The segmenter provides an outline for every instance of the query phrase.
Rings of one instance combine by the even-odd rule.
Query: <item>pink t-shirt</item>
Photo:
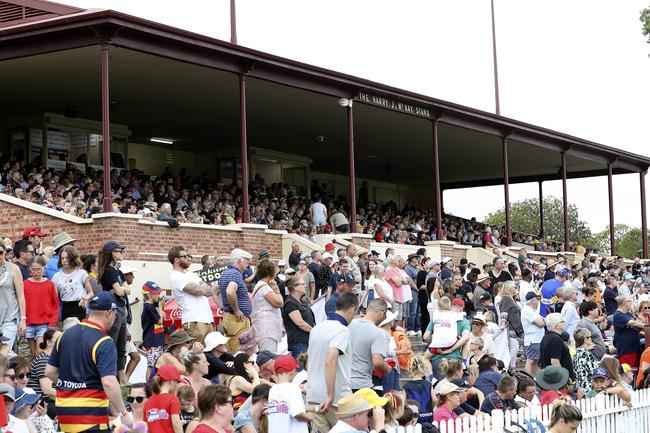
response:
[[[390,285],[393,291],[393,296],[395,301],[399,303],[403,303],[404,301],[401,284],[395,284],[392,278],[396,278],[401,281],[401,275],[398,268],[389,266],[385,268],[384,278]]]
[[[459,416],[446,406],[446,404],[442,404],[436,408],[433,415],[434,421],[439,422],[449,420],[449,419],[454,420]]]

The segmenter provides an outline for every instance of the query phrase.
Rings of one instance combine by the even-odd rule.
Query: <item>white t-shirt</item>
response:
[[[411,288],[409,284],[405,284],[401,286],[403,301],[403,303],[409,302],[413,300],[412,294],[411,292]],[[402,279],[405,280],[408,278],[408,275],[404,270],[400,269],[400,274]]]
[[[539,308],[533,309],[527,305],[525,305],[521,310],[521,320],[524,331],[524,346],[540,343],[545,334],[545,328],[536,325],[532,322],[543,317],[539,313]]]
[[[327,210],[326,206],[319,202],[315,202],[310,207],[310,211],[314,222],[322,222],[322,223],[326,222],[327,216]]]
[[[381,289],[383,295],[390,300],[394,300],[392,288],[388,282],[382,278],[378,278],[372,277],[367,280],[365,286],[366,288],[374,290],[375,292],[374,298],[380,298],[374,286],[379,285]]]
[[[59,270],[52,278],[52,281],[56,288],[62,302],[68,302],[79,301],[82,297],[86,296],[87,292],[84,283],[88,278],[88,274],[84,269],[78,268],[70,274],[65,274],[63,270]]]
[[[184,324],[190,322],[208,323],[209,324],[213,322],[213,317],[208,298],[202,295],[196,296],[183,291],[187,284],[193,282],[199,285],[202,281],[201,278],[193,272],[187,271],[186,272],[172,271],[170,278],[172,293],[178,305],[182,309],[181,322]]]
[[[438,310],[431,318],[433,322],[433,327],[432,340],[429,347],[434,348],[447,348],[455,344],[458,338],[457,322],[465,317],[465,313],[456,313],[449,311],[442,311]]]
[[[8,423],[3,431],[15,433],[29,433],[28,425],[24,421],[19,419],[10,414],[8,416]]]
[[[268,403],[268,433],[308,433],[308,422],[299,420],[294,417],[297,415],[306,412],[305,404],[302,397],[302,393],[298,385],[287,381],[286,383],[276,384],[272,386],[269,392]]]

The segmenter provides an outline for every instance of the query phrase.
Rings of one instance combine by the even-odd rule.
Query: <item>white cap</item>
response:
[[[441,262],[443,264],[447,263],[448,261],[452,260],[451,257],[444,257]]]
[[[132,273],[138,270],[136,267],[123,264],[122,263],[120,267],[119,265],[119,270],[125,275],[131,273]]]
[[[277,265],[280,266],[286,266],[286,262],[285,261],[281,259],[281,260],[278,261]]]
[[[296,272],[293,268],[289,267],[285,272],[287,274],[294,274]]]
[[[395,314],[389,309],[387,309],[385,319],[380,323],[380,327],[385,325],[391,322],[395,319]]]
[[[322,254],[322,260],[330,259],[334,259],[334,256],[328,252],[324,252],[326,253]]]
[[[209,352],[219,345],[225,345],[229,339],[219,332],[215,331],[210,333],[206,335],[205,340],[205,345],[204,352]]]
[[[440,261],[436,259],[432,259],[427,262],[427,268],[429,269],[436,265],[439,265],[440,263]]]
[[[236,261],[242,259],[252,259],[252,255],[243,249],[236,248],[231,251],[230,257],[231,261]]]

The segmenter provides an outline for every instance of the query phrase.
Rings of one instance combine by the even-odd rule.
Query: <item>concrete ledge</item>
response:
[[[115,218],[129,219],[133,219],[138,220],[143,218],[143,216],[142,215],[132,214],[126,214],[109,212],[107,213],[100,213],[92,215],[92,219]]]

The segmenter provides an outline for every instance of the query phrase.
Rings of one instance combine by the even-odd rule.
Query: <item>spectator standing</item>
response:
[[[193,339],[203,344],[206,335],[213,331],[213,316],[208,299],[209,296],[213,296],[213,289],[195,273],[189,270],[192,258],[182,246],[173,246],[168,253],[168,260],[172,265],[173,269],[170,276],[170,283],[173,295],[182,312],[181,319],[185,332]],[[241,272],[239,274],[241,280]]]
[[[493,268],[488,273],[490,280],[491,295],[494,296],[497,294],[493,292],[494,285],[498,283],[513,280],[512,275],[505,268],[505,262],[503,258],[498,256],[493,259]]]
[[[603,300],[605,305],[605,309],[608,316],[613,316],[618,308],[618,304],[616,299],[619,295],[617,286],[616,285],[617,280],[615,276],[608,276],[607,279],[607,284],[605,289],[603,293]]]
[[[526,371],[530,374],[534,376],[537,372],[539,364],[540,354],[540,344],[545,334],[545,321],[539,313],[539,297],[533,292],[528,292],[525,297],[525,303],[521,312],[521,319],[524,332],[524,351],[526,358]]]
[[[115,297],[117,304],[116,316],[112,326],[109,330],[109,334],[115,343],[117,350],[117,365],[118,377],[122,385],[129,383],[124,370],[126,364],[127,324],[127,297],[130,292],[128,285],[125,280],[123,273],[117,268],[117,264],[123,259],[124,246],[115,241],[107,241],[98,255],[98,276],[102,284],[103,291],[111,292]],[[92,293],[92,289],[88,281],[86,273],[87,290]],[[63,257],[65,249],[61,253],[61,257]]]
[[[453,274],[454,264],[453,260],[449,257],[444,257],[441,262],[442,267],[440,271],[440,278],[443,282],[446,279],[452,278]]]
[[[20,270],[6,258],[7,248],[4,243],[0,243],[0,322],[2,334],[5,338],[9,338],[6,342],[10,351],[10,355],[14,355],[12,349],[15,341],[18,335],[23,335],[26,328],[26,311],[23,280]]]
[[[597,323],[606,320],[606,316],[601,315],[601,309],[598,304],[590,301],[585,301],[580,304],[579,311],[582,318],[578,323],[576,329],[587,329],[590,333],[593,346],[591,352],[599,362],[607,352],[607,346],[606,346],[600,329]]]
[[[240,334],[250,329],[251,325],[250,317],[252,312],[252,305],[248,293],[247,285],[244,282],[242,273],[250,264],[252,258],[251,254],[241,249],[233,249],[230,255],[230,264],[226,270],[222,273],[219,284],[224,313],[223,324],[224,334],[230,339],[227,345],[228,351],[232,353],[236,353],[239,347],[238,338]]]
[[[295,275],[299,278],[302,279],[305,284],[306,288],[307,298],[312,304],[315,299],[316,293],[316,284],[314,275],[309,271],[307,263],[305,259],[301,259],[298,265],[298,271]]]
[[[146,378],[150,376],[151,369],[153,369],[157,360],[163,353],[164,339],[164,330],[162,317],[164,317],[164,296],[161,296],[162,290],[159,285],[152,281],[147,281],[142,287],[142,292],[144,300],[142,313],[141,314],[142,340],[143,347],[146,353],[147,361],[147,371]]]
[[[627,364],[634,368],[639,367],[640,337],[639,331],[643,330],[645,326],[643,322],[636,320],[632,312],[633,300],[631,296],[627,295],[621,295],[617,298],[618,308],[613,317],[613,322],[615,334],[614,339],[616,343],[617,358],[621,364]]]
[[[569,335],[573,335],[577,327],[577,325],[580,320],[577,310],[577,290],[573,287],[564,287],[560,293],[564,301],[564,304],[561,310],[562,316],[566,323],[565,328],[566,331]]]
[[[320,405],[320,412],[315,414],[313,422],[316,428],[322,432],[329,432],[337,421],[333,408],[342,397],[351,394],[350,381],[351,341],[348,325],[354,317],[358,304],[357,297],[351,293],[343,293],[337,299],[335,312],[328,315],[328,319],[316,325],[310,333],[308,353],[309,367],[308,372],[307,401],[312,404]]]
[[[85,306],[89,299],[93,297],[94,293],[91,286],[88,274],[82,267],[81,257],[75,247],[71,245],[66,245],[60,249],[58,267],[60,269],[52,278],[52,282],[57,289],[58,295],[61,300],[61,321],[69,317],[76,317],[80,320],[84,320],[86,313]]]
[[[355,282],[353,277],[351,273],[347,272],[345,273],[341,273],[333,274],[337,277],[336,282],[336,289],[326,303],[325,308],[325,312],[328,314],[334,313],[336,309],[336,304],[338,297],[342,294],[347,292],[351,292],[353,286]]]
[[[29,241],[25,240],[20,240],[15,242],[14,249],[14,257],[17,259],[14,263],[20,270],[24,281],[30,277],[29,268],[34,257],[34,249],[32,245]]]
[[[375,299],[368,304],[365,316],[353,320],[348,327],[351,337],[354,341],[351,352],[350,375],[350,385],[353,392],[363,388],[373,388],[372,378],[374,371],[379,371],[384,375],[390,371],[390,367],[386,364],[385,359],[387,354],[386,333],[377,326],[386,318],[388,307],[385,301],[381,299]]]
[[[326,206],[322,202],[320,196],[316,196],[313,203],[311,204],[309,213],[312,224],[316,226],[318,233],[322,233],[323,229],[327,222],[327,210]]]
[[[330,222],[332,226],[335,229],[335,233],[350,233],[350,224],[348,220],[344,214],[343,215],[342,209],[335,209],[335,210],[330,217]],[[351,223],[356,223],[355,221]]]
[[[109,429],[109,403],[119,415],[122,423],[130,427],[133,423],[131,414],[126,410],[117,378],[117,350],[106,330],[111,328],[116,318],[118,306],[115,296],[108,292],[102,292],[90,300],[88,319],[66,331],[59,339],[53,350],[44,373],[56,386],[56,401],[57,415],[61,430],[66,433],[73,433],[94,429],[100,431]],[[88,418],[90,412],[93,416]]]
[[[52,246],[54,249],[54,254],[48,261],[46,268],[46,275],[47,279],[52,279],[55,274],[59,271],[59,253],[62,248],[67,245],[72,245],[73,247],[77,239],[73,239],[70,235],[65,232],[62,232],[53,237],[52,242]]]
[[[323,282],[320,275],[322,266],[323,266],[321,262],[322,257],[320,251],[315,250],[311,252],[311,262],[307,266],[308,271],[312,273],[315,281],[315,292],[312,294],[310,299],[314,300],[324,293],[327,285],[323,286]]]
[[[31,264],[30,271],[32,277],[24,281],[24,292],[26,307],[26,331],[25,336],[29,343],[30,351],[32,358],[37,356],[38,352],[38,348],[43,341],[43,336],[49,327],[55,327],[59,318],[59,305],[57,291],[52,281],[44,279],[44,268],[46,264],[46,260],[41,256],[37,256]]]
[[[46,233],[42,232],[40,227],[29,227],[24,230],[23,235],[23,240],[26,240],[30,242],[34,250],[34,255],[43,255],[43,250],[42,241],[47,235]]]
[[[545,319],[547,331],[540,344],[540,368],[544,369],[549,366],[561,367],[567,370],[571,379],[575,381],[575,374],[569,349],[564,342],[561,335],[564,331],[564,327],[565,323],[560,313],[551,313]]]
[[[301,254],[300,247],[299,243],[294,241],[291,245],[291,252],[287,260],[289,265],[295,271],[299,270],[298,269],[298,265],[301,259]]]
[[[289,293],[282,309],[282,316],[283,322],[287,335],[287,345],[293,356],[296,358],[302,353],[307,352],[308,348],[310,332],[315,325],[315,320],[314,313],[306,302],[305,295],[305,283],[296,277],[290,277],[286,282]]]
[[[252,293],[252,309],[251,322],[252,328],[259,339],[258,346],[260,350],[268,350],[274,353],[277,352],[278,345],[282,338],[283,334],[282,317],[280,309],[283,305],[283,299],[281,294],[275,281],[275,277],[277,270],[275,264],[269,260],[261,260],[256,268],[256,278],[258,281]]]
[[[558,289],[562,287],[570,272],[565,268],[560,268],[555,273],[555,277],[544,282],[541,288],[541,294],[542,298],[540,304],[540,315],[545,318],[549,312],[553,307],[557,300],[556,296]]]
[[[503,295],[499,304],[499,310],[501,315],[506,315],[508,326],[508,339],[510,354],[510,368],[514,368],[517,358],[517,353],[519,349],[519,339],[524,336],[524,332],[521,319],[521,312],[518,300],[518,290],[514,281],[505,281],[503,288]]]
[[[268,408],[268,433],[309,433],[309,426],[308,422],[312,420],[312,416],[307,413],[301,390],[299,385],[292,382],[295,376],[298,365],[293,357],[289,355],[280,355],[275,361],[274,370],[276,377],[276,384],[271,387],[268,399],[269,403]]]

